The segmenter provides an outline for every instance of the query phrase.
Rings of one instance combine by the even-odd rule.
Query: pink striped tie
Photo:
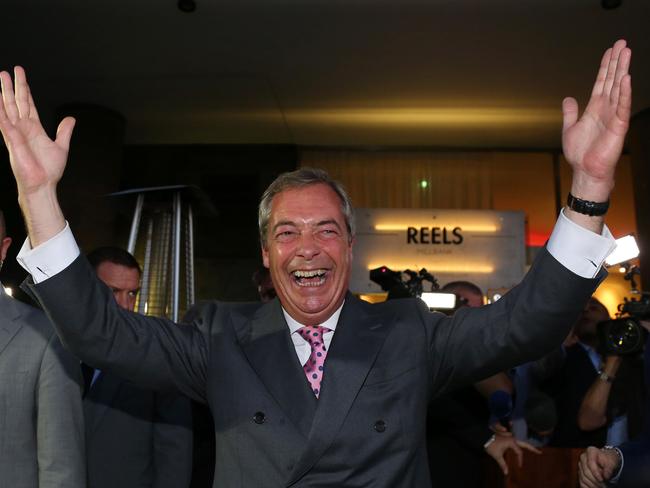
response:
[[[323,334],[331,329],[320,326],[306,326],[298,329],[298,333],[310,344],[311,350],[311,354],[303,369],[315,395],[318,399],[320,392],[320,388],[324,370],[324,364],[327,353],[323,338]]]

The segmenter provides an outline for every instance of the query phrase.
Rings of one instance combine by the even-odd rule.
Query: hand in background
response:
[[[586,451],[581,454],[579,462],[579,480],[581,488],[600,488],[606,486],[605,482],[613,477],[620,463],[620,458],[616,450],[608,449],[600,449],[593,447],[589,447]]]

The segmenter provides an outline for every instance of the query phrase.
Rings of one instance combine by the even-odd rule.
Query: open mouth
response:
[[[300,286],[310,287],[322,285],[326,279],[327,270],[323,269],[317,269],[313,270],[297,270],[292,272],[295,282]]]

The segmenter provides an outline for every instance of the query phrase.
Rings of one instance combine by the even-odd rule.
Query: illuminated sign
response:
[[[525,271],[525,220],[523,212],[503,212],[483,210],[357,209],[356,216],[357,231],[351,280],[351,290],[356,293],[380,293],[380,287],[369,279],[369,270],[384,266],[394,271],[417,270],[424,268],[435,276],[440,285],[457,280],[472,281],[484,289],[512,286],[520,281]]]

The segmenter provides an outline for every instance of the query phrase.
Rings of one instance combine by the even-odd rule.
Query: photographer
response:
[[[614,485],[621,488],[641,487],[650,486],[650,424],[646,418],[644,431],[641,435],[632,441],[626,442],[615,448],[609,445],[602,448],[590,447],[581,455],[579,465],[580,488],[593,488]],[[650,336],[646,340],[644,356],[645,364],[645,378],[646,388],[650,388],[650,348],[648,344]],[[650,322],[640,321],[641,325],[650,331]],[[650,408],[650,404],[646,404],[646,413]]]
[[[566,357],[564,366],[554,385],[558,414],[558,424],[550,445],[561,447],[587,447],[588,445],[619,444],[640,432],[642,424],[644,395],[643,382],[643,363],[638,355],[618,356],[610,352],[603,354],[607,349],[599,338],[598,329],[610,318],[606,308],[597,299],[592,298],[574,328],[578,342],[566,349]]]

